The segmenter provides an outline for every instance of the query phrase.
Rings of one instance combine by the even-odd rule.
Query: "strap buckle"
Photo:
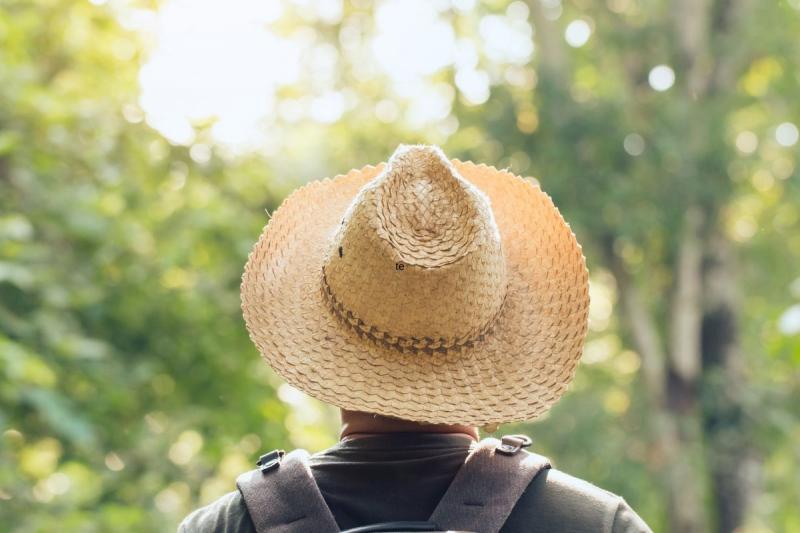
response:
[[[530,446],[532,444],[532,440],[527,435],[506,435],[501,438],[501,443],[496,446],[496,451],[505,455],[514,455],[522,448]]]
[[[278,467],[285,453],[285,450],[274,450],[261,456],[256,463],[262,473],[266,473],[268,471]]]

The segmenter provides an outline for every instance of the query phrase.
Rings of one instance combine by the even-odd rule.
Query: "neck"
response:
[[[455,424],[432,424],[405,420],[369,413],[345,410],[341,409],[342,426],[340,434],[340,440],[348,440],[377,434],[418,432],[425,433],[441,433],[466,435],[475,441],[479,440],[478,427]]]

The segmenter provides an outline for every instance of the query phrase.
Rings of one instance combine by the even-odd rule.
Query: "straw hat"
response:
[[[241,283],[242,308],[249,335],[266,361],[290,384],[321,400],[343,408],[416,421],[483,426],[537,418],[561,397],[575,373],[587,329],[588,275],[580,245],[548,195],[532,182],[493,167],[447,159],[437,146],[401,145],[387,162],[307,184],[291,194],[273,214],[249,256]]]

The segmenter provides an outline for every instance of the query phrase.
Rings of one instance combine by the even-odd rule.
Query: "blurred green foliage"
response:
[[[482,55],[479,62],[493,78],[489,100],[478,104],[456,92],[447,121],[421,127],[375,117],[393,100],[401,117],[409,104],[389,90],[390,78],[359,79],[356,58],[339,69],[335,82],[358,98],[335,122],[274,120],[270,150],[236,152],[214,142],[212,122],[198,122],[192,143],[173,143],[142,119],[138,74],[152,43],[120,21],[120,11],[158,9],[153,2],[94,3],[72,0],[0,1],[0,525],[12,531],[171,531],[188,511],[234,489],[233,480],[262,450],[299,445],[316,451],[336,441],[337,412],[285,386],[261,361],[246,334],[239,310],[238,284],[250,247],[282,198],[302,182],[384,160],[400,142],[437,142],[453,157],[484,162],[537,178],[559,206],[582,242],[592,276],[592,325],[584,360],[569,394],[541,421],[504,428],[528,432],[560,468],[623,495],[659,532],[669,525],[664,466],[647,425],[653,410],[641,375],[642,360],[619,317],[617,286],[603,248],[610,238],[665,328],[681,218],[688,205],[698,203],[737,249],[741,352],[745,353],[744,429],[762,464],[744,531],[800,531],[800,393],[800,335],[777,327],[800,298],[800,197],[796,167],[798,145],[780,146],[773,139],[776,124],[799,121],[800,5],[784,1],[758,6],[734,34],[713,42],[713,57],[735,57],[738,66],[698,105],[685,90],[654,91],[647,80],[652,65],[674,63],[679,83],[687,71],[670,38],[670,2],[637,0],[544,2],[563,11],[538,28],[532,8],[537,46],[533,61],[504,67]],[[342,32],[357,22],[370,26],[375,6],[364,1],[345,5],[339,20],[314,20],[298,2],[277,24],[284,32],[303,27],[347,55]],[[481,16],[506,13],[507,1],[494,1],[466,10],[440,10],[460,36],[480,38]],[[548,49],[544,26],[551,24],[562,47],[566,22],[580,17],[591,21],[593,33],[587,46],[561,50]],[[727,382],[709,372],[701,384],[703,409],[711,413]],[[313,84],[300,82],[280,89],[278,99],[298,98],[314,91]],[[453,86],[455,67],[432,73],[431,80]],[[746,132],[762,140],[751,151]],[[512,15],[526,13],[516,1]],[[710,484],[701,466],[696,476]],[[728,3],[716,2],[718,17]]]

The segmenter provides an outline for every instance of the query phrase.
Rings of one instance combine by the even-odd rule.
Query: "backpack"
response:
[[[430,531],[456,531],[478,533],[498,533],[527,486],[540,471],[551,467],[548,458],[521,449],[531,445],[531,439],[524,435],[507,435],[499,439],[488,437],[472,445],[466,459],[428,521],[387,522],[349,529],[345,533],[405,532]],[[237,485],[257,533],[293,533],[297,532],[338,533],[340,530],[313,477],[308,463],[309,453],[301,448],[287,454],[282,450],[275,450],[261,456],[257,463],[258,467],[237,477]]]

